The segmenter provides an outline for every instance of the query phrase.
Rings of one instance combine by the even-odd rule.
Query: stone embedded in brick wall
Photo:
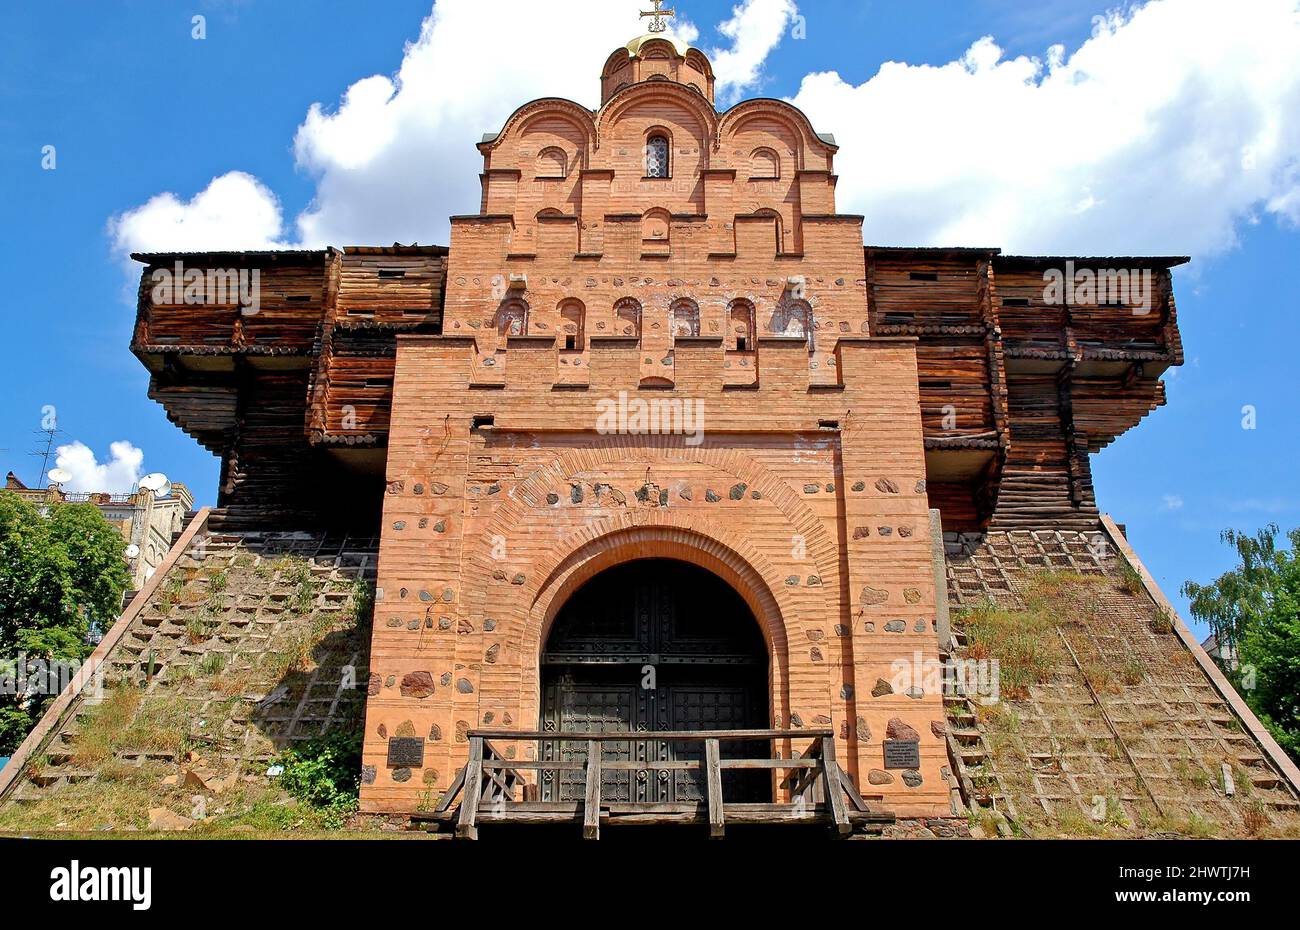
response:
[[[894,717],[888,721],[887,725],[886,738],[893,740],[919,740],[919,734],[915,729],[900,718]]]
[[[421,700],[435,694],[435,683],[432,673],[425,671],[414,671],[405,675],[402,680],[400,691],[403,697],[409,697]]]
[[[905,632],[906,628],[906,622],[902,620],[892,620],[884,623],[884,629],[889,632]]]
[[[893,694],[893,688],[891,684],[883,678],[878,678],[871,692],[873,697],[880,697]]]
[[[918,771],[912,770],[907,770],[902,773],[902,778],[905,785],[910,788],[916,788],[921,786],[923,782],[923,777]]]
[[[873,606],[885,603],[888,599],[888,592],[870,587],[863,587],[860,596],[860,603],[864,606]]]
[[[943,721],[932,721],[930,725],[932,733],[937,737],[941,739],[945,738],[947,733],[947,724]]]
[[[879,786],[892,784],[895,778],[888,772],[878,769],[871,769],[868,774],[868,780],[869,784]]]
[[[887,478],[880,478],[875,483],[876,489],[883,493],[892,494],[899,494],[899,487],[895,482]]]
[[[915,588],[906,588],[903,593],[904,599],[908,604],[917,604],[922,600],[922,596],[919,590]]]

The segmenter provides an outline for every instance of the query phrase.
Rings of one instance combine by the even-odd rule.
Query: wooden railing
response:
[[[452,825],[458,838],[477,839],[480,823],[528,824],[581,822],[584,838],[599,839],[602,822],[626,824],[707,823],[710,837],[722,838],[728,823],[765,824],[828,824],[838,836],[847,836],[858,826],[892,822],[893,816],[869,809],[835,759],[835,742],[829,730],[738,730],[673,732],[528,732],[470,731],[468,761],[435,809],[431,818]],[[702,783],[702,800],[685,802],[611,801],[602,798],[602,775],[606,772],[662,772],[666,770],[697,773]],[[777,803],[730,803],[723,798],[723,772],[734,770],[765,770],[783,774],[776,787],[788,800]],[[636,743],[703,744],[703,759],[629,761],[603,759],[604,743]],[[534,743],[539,751],[544,743],[585,744],[586,761],[521,760],[507,757],[495,744]],[[539,801],[537,785],[544,773],[581,773],[581,801]],[[764,758],[722,758],[722,745],[728,743],[765,744],[770,748]],[[772,747],[776,742],[810,740],[804,752],[782,759]]]

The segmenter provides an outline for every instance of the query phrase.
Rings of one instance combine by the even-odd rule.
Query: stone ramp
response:
[[[1252,732],[1259,722],[1233,708],[1235,694],[1225,694],[1188,644],[1190,638],[1145,571],[1120,554],[1128,544],[1101,526],[1093,533],[1060,530],[1008,531],[945,536],[949,597],[953,610],[954,648],[950,661],[1003,659],[1003,692],[996,703],[986,703],[971,687],[946,689],[951,764],[964,800],[989,832],[1011,828],[1036,836],[1218,835],[1223,836],[1300,835],[1300,804],[1285,761]],[[1017,676],[1019,665],[1032,674]]]
[[[45,724],[48,730],[7,787],[0,813],[0,829],[127,829],[148,827],[152,810],[167,808],[184,816],[274,802],[277,796],[266,773],[271,760],[287,746],[328,733],[360,727],[364,709],[369,643],[369,607],[378,549],[376,538],[309,532],[211,534],[201,531],[190,536],[159,582],[125,616],[94,678]]]

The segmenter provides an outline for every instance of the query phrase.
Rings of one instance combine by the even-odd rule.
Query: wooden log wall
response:
[[[990,254],[984,251],[894,250],[866,249],[871,328],[873,335],[908,335],[918,337],[918,364],[923,419],[927,440],[949,440],[961,437],[982,437],[995,442],[1000,434],[996,407],[1001,400],[996,391],[989,350],[990,325],[983,300],[986,285],[981,265]]]
[[[1084,531],[1096,528],[1099,518],[1093,494],[1090,469],[1086,455],[1081,456],[1067,436],[1067,423],[1062,414],[1062,382],[1056,374],[1009,376],[1008,385],[1012,437],[990,526],[1001,529],[1059,527]]]
[[[311,355],[322,314],[330,250],[306,252],[200,253],[174,255],[149,254],[132,256],[146,263],[142,278],[133,350],[139,355],[152,347],[169,348],[189,354],[230,354],[249,351],[269,355]],[[197,269],[205,272],[201,293],[185,291],[182,279],[173,285],[171,299],[155,302],[154,271],[169,272],[175,281],[178,262],[183,272]],[[257,307],[240,308],[237,290],[218,286],[205,275],[208,269],[248,276],[249,285],[257,282]]]
[[[224,456],[215,525],[223,529],[276,527],[297,529],[321,526],[377,530],[381,513],[383,481],[381,476],[366,476],[344,467],[328,453],[309,444],[303,434],[303,414],[310,371],[304,370],[281,372],[244,370],[241,379],[237,437]]]
[[[436,247],[396,247],[348,249],[338,266],[337,311],[326,317],[308,419],[311,442],[324,444],[375,446],[386,444],[389,427],[397,337],[400,333],[441,332],[447,249]]]
[[[1169,268],[1177,259],[1074,259],[1076,270],[1150,264],[1152,288],[1148,311],[1103,293],[1062,305],[1048,301],[1043,271],[1068,259],[1004,257],[989,249],[865,249],[871,334],[915,336],[931,504],[943,510],[946,528],[967,530],[990,526],[1094,526],[1097,518],[1088,455],[1104,447],[1164,402],[1163,371],[1182,360]],[[322,499],[303,474],[323,475],[343,486],[363,479],[314,454],[312,446],[385,446],[391,413],[397,335],[440,332],[447,266],[445,247],[393,247],[301,252],[146,255],[133,349],[151,370],[150,396],[162,403],[172,421],[224,459],[221,498],[227,519],[246,522],[322,520]],[[153,303],[149,276],[154,268],[172,269],[178,259],[187,267],[260,270],[261,306],[250,316],[232,305]]]

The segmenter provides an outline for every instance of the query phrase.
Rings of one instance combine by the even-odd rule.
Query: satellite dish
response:
[[[125,554],[128,559],[134,559],[139,556],[140,552],[139,546],[135,544],[131,544],[125,549]]]
[[[62,484],[71,480],[73,476],[68,470],[61,468],[53,468],[48,473],[48,477],[50,481],[56,484]]]
[[[151,473],[140,479],[139,484],[140,487],[150,491],[158,498],[164,498],[170,495],[172,487],[170,482],[164,474],[160,473]]]

